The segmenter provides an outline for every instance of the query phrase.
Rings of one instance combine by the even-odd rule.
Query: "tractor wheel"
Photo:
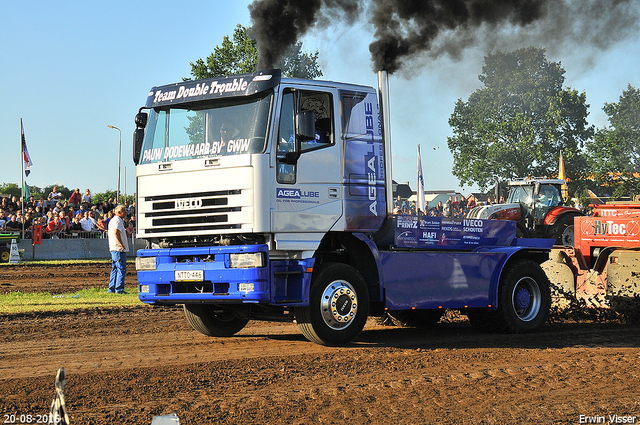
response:
[[[568,227],[573,226],[575,214],[566,214],[561,216],[557,219],[555,223],[550,226],[547,232],[547,237],[551,239],[555,239],[555,244],[559,245],[563,244],[563,235],[567,232]]]
[[[347,265],[339,263],[327,263],[319,266],[313,273],[310,294],[309,306],[296,308],[295,313],[297,323],[304,336],[311,341],[323,345],[335,346],[347,344],[357,337],[363,328],[367,320],[369,305],[369,294],[364,280],[358,271]]]
[[[516,226],[516,238],[528,238],[529,236],[527,231],[521,224],[517,223]]]
[[[244,328],[249,320],[238,318],[233,311],[222,309],[217,306],[208,304],[184,304],[184,310],[186,318],[193,329],[207,336],[220,337],[232,336]]]
[[[561,234],[562,245],[569,248],[573,248],[575,245],[574,227],[575,226],[571,225],[566,227],[562,235]]]

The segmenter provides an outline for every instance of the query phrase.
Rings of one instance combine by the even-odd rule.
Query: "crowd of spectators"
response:
[[[113,210],[116,206],[116,198],[104,202],[98,201],[94,202],[90,190],[86,189],[85,193],[81,195],[79,187],[66,200],[54,185],[47,197],[37,200],[31,195],[27,201],[13,197],[2,197],[0,207],[0,231],[9,232],[20,232],[22,239],[32,239],[35,225],[42,225],[42,235],[43,239],[106,237],[109,221],[113,216]],[[125,202],[126,212],[125,225],[128,238],[134,234],[136,225],[135,202],[131,205]]]
[[[473,194],[466,198],[464,195],[456,196],[451,195],[444,203],[440,201],[433,205],[426,205],[426,213],[417,208],[416,201],[402,200],[400,196],[395,200],[393,213],[396,215],[421,215],[457,218],[464,218],[471,209],[475,207],[490,204],[503,203],[505,202],[503,197],[496,201],[489,196],[486,201],[482,202],[478,201]]]

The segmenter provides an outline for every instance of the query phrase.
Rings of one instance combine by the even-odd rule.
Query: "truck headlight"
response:
[[[136,270],[140,271],[149,270],[155,270],[156,268],[156,257],[136,257]]]
[[[263,253],[259,252],[255,253],[240,253],[230,254],[229,260],[229,264],[230,268],[253,268],[264,267],[265,263]]]

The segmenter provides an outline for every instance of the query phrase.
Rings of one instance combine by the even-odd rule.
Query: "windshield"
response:
[[[150,114],[141,155],[141,164],[199,158],[263,152],[265,148],[272,97],[272,92],[256,97],[237,99],[226,99],[217,103],[191,104],[186,108],[180,108],[188,105],[176,105],[172,108],[168,107],[152,109]]]
[[[533,200],[533,186],[514,186],[511,191],[508,201],[508,203],[519,203],[523,204],[527,206],[531,204]]]

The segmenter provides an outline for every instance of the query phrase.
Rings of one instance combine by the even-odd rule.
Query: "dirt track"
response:
[[[67,373],[66,400],[72,424],[150,424],[153,416],[176,412],[182,424],[245,423],[463,423],[467,424],[550,423],[587,423],[587,416],[611,424],[610,415],[635,417],[635,423],[640,423],[640,326],[594,323],[564,323],[547,325],[543,332],[533,335],[498,335],[478,333],[465,322],[445,323],[426,331],[382,326],[372,319],[354,344],[341,348],[322,347],[305,341],[295,325],[252,322],[236,337],[223,339],[206,337],[190,329],[180,309],[142,307],[130,309],[92,310],[70,313],[1,316],[0,373],[0,420],[5,421],[7,415],[46,414],[54,393],[55,370],[64,365]],[[107,265],[46,268],[16,266],[0,268],[0,292],[33,291],[67,292],[81,288],[107,285]],[[127,288],[135,290],[135,271],[127,276]]]

